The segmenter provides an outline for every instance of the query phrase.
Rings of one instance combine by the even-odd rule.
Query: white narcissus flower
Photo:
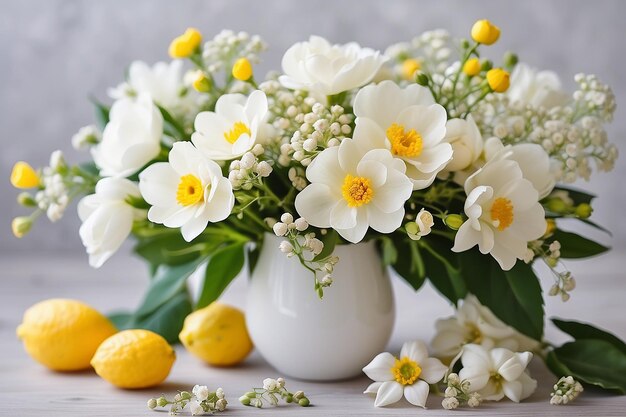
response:
[[[464,346],[461,358],[463,367],[459,373],[459,378],[470,381],[470,391],[479,393],[484,400],[499,401],[505,396],[514,402],[518,402],[530,396],[535,390],[537,386],[537,381],[531,378],[525,370],[533,356],[532,352],[515,353],[505,348],[496,348],[489,350],[479,345],[469,344]]]
[[[101,176],[113,176],[126,177],[136,172],[158,155],[161,149],[160,142],[163,131],[163,118],[160,112],[153,103],[150,96],[146,94],[141,94],[136,98],[124,98],[115,102],[111,108],[109,116],[110,120],[104,129],[100,143],[91,148],[92,157],[99,168]]]
[[[557,74],[551,71],[539,71],[523,63],[518,63],[515,67],[511,75],[510,82],[510,86],[506,93],[511,102],[518,102],[535,107],[542,107],[547,109],[565,104],[568,100],[568,96],[562,91],[561,82]]]
[[[365,85],[372,80],[387,59],[378,51],[361,47],[356,43],[350,43],[343,45],[332,45],[324,38],[317,36],[310,36],[309,41],[296,43],[287,50],[282,59],[282,68],[285,74],[279,77],[279,81],[287,88],[305,90],[323,96],[333,95]]]
[[[94,194],[83,197],[78,204],[78,215],[83,223],[79,230],[79,234],[89,256],[89,262],[92,267],[98,268],[117,251],[130,233],[134,220],[146,216],[144,211],[136,209],[126,202],[127,197],[140,197],[139,189],[135,183],[123,178],[110,177],[101,179],[96,185]]]
[[[479,159],[483,150],[483,140],[479,130],[471,115],[464,119],[452,119],[447,122],[445,141],[451,144],[453,151],[453,155],[452,159],[445,168],[445,171],[454,172],[467,169]]]
[[[240,94],[227,94],[220,97],[215,105],[215,112],[202,112],[197,115],[194,123],[195,131],[192,135],[192,142],[206,157],[215,160],[230,160],[241,156],[246,152],[252,149],[259,139],[265,126],[268,109],[268,104],[266,96],[262,91],[256,90],[247,97]]]
[[[539,194],[539,199],[542,199],[551,193],[556,183],[554,174],[551,170],[551,166],[550,157],[541,145],[530,143],[526,143],[504,146],[499,138],[491,137],[485,143],[485,149],[484,153],[487,161],[498,159],[505,159],[512,160],[518,163],[522,173],[523,177],[531,182]]]
[[[467,197],[463,208],[468,218],[461,226],[457,232],[452,250],[456,252],[463,252],[477,245],[482,254],[490,253],[504,270],[510,270],[518,259],[523,259],[526,253],[528,242],[538,239],[545,233],[546,227],[545,212],[538,200],[538,193],[531,182],[523,178],[521,170],[517,162],[505,159],[493,159],[466,180],[464,187]]]
[[[307,168],[306,175],[311,184],[298,194],[295,201],[296,210],[312,226],[327,228],[331,227],[352,244],[361,241],[370,227],[382,233],[391,233],[400,226],[405,213],[404,204],[412,193],[412,184],[405,174],[405,167],[402,161],[393,157],[387,149],[374,149],[362,156],[354,141],[345,138],[339,146],[328,148],[321,152]]]
[[[500,320],[486,307],[481,304],[475,296],[470,294],[464,300],[460,301],[454,317],[436,320],[436,334],[431,344],[436,356],[448,359],[455,357],[462,349],[464,345],[472,343],[481,345],[487,349],[502,347],[515,351],[533,350],[539,343],[520,333]]]
[[[189,142],[175,142],[169,154],[169,162],[161,162],[153,164],[139,174],[139,188],[144,199],[152,206],[148,212],[148,220],[172,228],[180,227],[183,238],[189,242],[203,232],[209,222],[218,222],[227,218],[230,214],[234,205],[234,196],[230,181],[223,177],[220,167],[217,163],[207,158]]]
[[[399,401],[403,396],[413,405],[425,407],[426,401],[429,391],[429,384],[435,384],[443,378],[448,368],[437,359],[429,357],[425,344],[419,341],[413,341],[404,343],[401,350],[400,357],[396,358],[392,354],[385,352],[378,355],[363,369],[364,373],[375,382],[368,386],[364,394],[376,394],[375,407],[382,407]]]
[[[438,104],[434,104],[430,92],[424,87],[413,85],[403,89],[391,81],[384,81],[380,84],[365,87],[358,92],[355,99],[354,110],[356,117],[356,128],[353,136],[356,143],[364,150],[377,149],[389,149],[394,156],[403,160],[406,164],[406,173],[413,183],[413,190],[423,189],[431,185],[438,173],[446,167],[453,154],[452,146],[444,141],[447,117],[445,108]]]

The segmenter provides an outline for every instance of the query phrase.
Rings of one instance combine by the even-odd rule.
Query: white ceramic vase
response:
[[[257,264],[251,277],[247,303],[247,326],[254,344],[264,358],[283,375],[306,380],[326,381],[350,378],[359,375],[363,367],[377,354],[384,351],[392,331],[395,317],[394,299],[390,279],[382,264],[373,242],[337,246],[334,252],[340,259],[333,273],[333,284],[324,290],[324,298],[320,300],[315,291],[312,273],[300,265],[298,258],[288,258],[277,248],[283,239],[267,233]]]

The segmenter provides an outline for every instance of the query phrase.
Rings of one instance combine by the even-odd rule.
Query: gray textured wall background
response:
[[[562,75],[567,87],[572,87],[573,74],[581,71],[595,73],[614,87],[618,103],[615,123],[609,128],[610,138],[619,144],[623,156],[612,173],[596,175],[590,184],[578,184],[601,195],[596,205],[596,219],[614,230],[613,246],[626,247],[626,225],[623,215],[626,199],[623,182],[626,177],[626,89],[624,56],[626,1],[535,0],[531,1],[392,1],[278,1],[243,1],[231,0],[199,1],[112,0],[102,1],[50,0],[3,0],[0,4],[0,201],[0,253],[8,255],[14,251],[82,251],[77,231],[79,225],[74,206],[70,207],[64,219],[52,226],[43,218],[26,239],[15,240],[10,233],[10,219],[23,211],[14,202],[15,193],[8,180],[13,161],[24,159],[37,166],[45,164],[51,151],[62,148],[71,161],[81,161],[88,156],[71,150],[70,137],[79,127],[92,122],[92,110],[86,98],[90,93],[104,100],[107,87],[115,85],[122,79],[125,67],[134,59],[152,62],[166,60],[169,41],[189,26],[199,27],[208,39],[224,27],[259,34],[270,44],[270,51],[265,55],[261,71],[279,67],[282,54],[288,46],[313,34],[320,34],[336,42],[355,40],[363,45],[383,49],[390,43],[408,39],[422,31],[442,27],[458,36],[466,35],[475,19],[488,17],[503,29],[501,40],[487,54],[497,59],[507,49],[515,50],[523,60],[535,66],[553,69]]]

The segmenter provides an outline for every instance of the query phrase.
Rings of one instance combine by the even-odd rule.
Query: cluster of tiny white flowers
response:
[[[598,171],[611,171],[618,156],[618,148],[608,140],[604,124],[612,120],[615,109],[615,98],[610,88],[599,81],[596,76],[578,74],[576,78],[580,89],[574,92],[572,101],[563,106],[558,106],[548,109],[534,107],[517,102],[511,103],[505,95],[490,95],[473,114],[482,132],[486,137],[493,136],[499,137],[506,144],[511,144],[528,142],[540,144],[550,156],[553,162],[556,180],[571,183],[580,178],[589,180],[592,170],[592,161]]]
[[[563,405],[571,402],[577,398],[580,394],[584,390],[582,385],[571,376],[561,377],[557,383],[553,387],[553,392],[549,395],[551,395],[550,404],[555,405]]]
[[[479,406],[482,400],[480,395],[476,392],[472,393],[470,391],[470,382],[466,380],[461,381],[457,373],[450,373],[447,377],[447,387],[445,391],[445,397],[442,403],[442,408],[449,410],[455,409],[465,403],[470,407],[474,408]]]
[[[55,222],[62,218],[65,210],[70,201],[69,192],[66,182],[65,174],[67,173],[68,169],[61,151],[57,150],[51,154],[49,167],[43,168],[41,177],[42,189],[35,194],[35,200],[39,208],[45,211],[50,221]]]
[[[264,149],[262,145],[256,144],[251,151],[245,153],[240,160],[236,160],[232,161],[229,167],[229,173],[228,178],[231,183],[234,190],[242,189],[249,190],[259,181],[259,178],[266,178],[272,173],[273,169],[269,162],[265,161],[259,161],[258,157],[264,153]]]
[[[203,415],[207,413],[212,414],[216,411],[225,411],[229,402],[225,399],[225,394],[222,388],[217,388],[215,392],[210,391],[208,387],[203,385],[194,385],[192,392],[182,391],[175,395],[171,401],[164,396],[157,398],[152,398],[148,400],[147,405],[149,409],[155,409],[158,407],[165,407],[170,404],[170,415],[175,415],[182,411],[188,405],[192,415]]]
[[[71,142],[74,149],[79,150],[98,144],[101,141],[102,135],[101,131],[94,125],[88,125],[80,128],[78,132],[72,136]]]
[[[246,58],[253,64],[259,63],[259,54],[267,49],[267,44],[257,35],[250,36],[247,32],[236,33],[230,30],[223,30],[212,39],[205,43],[202,54],[208,72],[214,74],[222,70],[230,71],[234,62],[240,58]]]
[[[548,293],[551,296],[561,295],[560,296],[563,302],[569,301],[570,297],[569,291],[570,292],[576,288],[576,282],[570,271],[565,271],[563,272],[556,273],[556,282],[551,287]]]
[[[263,388],[255,388],[241,396],[239,400],[244,406],[251,406],[259,408],[263,408],[264,402],[268,402],[271,406],[277,406],[279,403],[279,397],[283,399],[286,403],[295,403],[303,407],[309,406],[310,402],[303,391],[297,391],[294,393],[289,392],[285,387],[285,382],[284,378],[280,377],[276,379],[270,378],[263,379]]]
[[[453,50],[451,42],[451,35],[446,30],[440,29],[425,32],[414,38],[409,42],[404,42],[391,45],[384,54],[393,60],[393,70],[395,74],[402,75],[402,63],[408,59],[415,59],[421,64],[423,69],[430,73],[443,73],[449,65],[449,60]]]

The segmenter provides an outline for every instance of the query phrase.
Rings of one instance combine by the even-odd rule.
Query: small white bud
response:
[[[267,378],[263,380],[263,387],[265,390],[272,391],[276,389],[277,387],[277,382],[275,379],[269,378]]]
[[[220,412],[225,410],[227,406],[227,401],[223,398],[221,398],[216,401],[215,406],[216,410],[220,411]]]
[[[254,154],[250,152],[246,152],[242,157],[240,162],[241,166],[241,168],[245,169],[249,169],[253,167],[255,162],[256,162],[256,158]]]
[[[273,230],[277,237],[278,236],[284,236],[288,231],[288,227],[285,223],[279,222],[278,222],[273,225]]]
[[[289,254],[293,253],[294,249],[292,244],[288,241],[285,240],[280,243],[279,246],[280,251],[284,253]]]
[[[255,144],[253,148],[252,149],[252,153],[256,156],[258,156],[264,153],[264,149],[262,145],[260,144]]]
[[[300,162],[302,166],[306,167],[310,165],[312,161],[312,159],[310,158],[305,158],[300,161]]]
[[[295,220],[295,227],[298,231],[302,231],[306,230],[309,226],[308,222],[303,218],[299,218]]]
[[[280,378],[276,378],[278,379],[276,380],[279,387],[279,388],[283,388],[285,385],[285,379],[281,377],[278,377]]]
[[[315,151],[318,145],[317,140],[310,138],[306,140],[305,140],[303,144],[303,149],[308,152],[312,152]]]
[[[333,138],[329,140],[327,144],[328,147],[332,147],[339,146],[340,142],[337,138]]]
[[[292,223],[293,223],[294,220],[292,215],[289,213],[283,213],[280,218],[282,222],[287,224],[288,225]]]
[[[262,177],[268,177],[271,173],[273,170],[272,166],[266,161],[263,161],[259,162],[256,168],[256,172]]]

